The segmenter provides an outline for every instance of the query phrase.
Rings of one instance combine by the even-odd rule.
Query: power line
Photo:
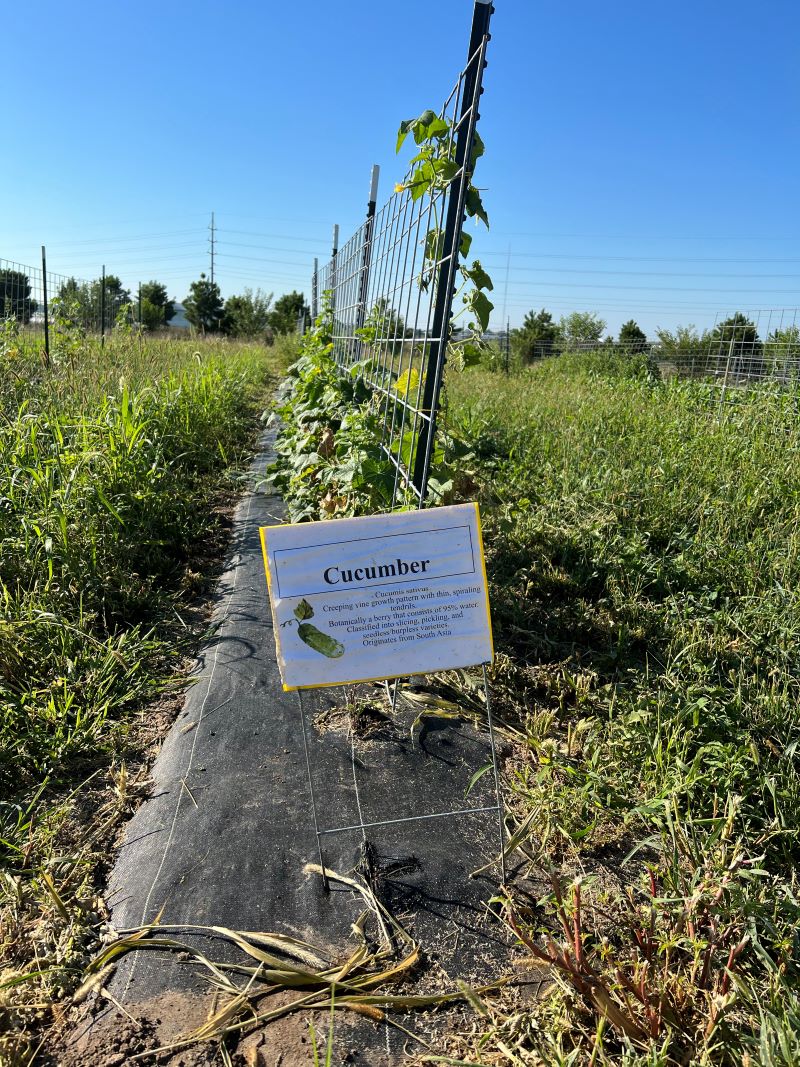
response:
[[[625,291],[633,291],[640,290],[656,292],[689,292],[738,293],[747,293],[755,295],[789,295],[800,296],[800,287],[791,289],[776,289],[730,288],[687,286],[641,286],[632,284],[616,285],[605,283],[590,283],[558,282],[559,288],[566,288],[611,289]],[[516,283],[522,285],[534,286],[548,283],[544,282],[533,281],[526,283]]]
[[[751,258],[729,257],[697,257],[693,256],[677,257],[669,257],[657,255],[647,256],[610,256],[602,253],[594,254],[519,252],[514,252],[514,258],[564,259],[573,260],[631,261],[636,262],[739,263],[800,263],[800,258]],[[482,258],[495,257],[505,257],[508,253],[497,251],[485,251]]]
[[[200,231],[196,226],[192,228],[170,231],[164,231],[155,233],[122,235],[115,238],[94,238],[82,240],[48,242],[48,247],[56,247],[67,246],[71,247],[88,245],[105,248],[109,245],[122,242],[157,239],[175,236],[183,236],[191,234],[197,235]]]
[[[292,240],[323,245],[327,243],[327,238],[319,238],[299,237],[295,235],[275,234],[267,234],[253,231],[229,229],[225,228],[220,231],[243,236],[262,237],[269,239]]]
[[[723,272],[710,273],[706,272],[676,271],[653,271],[643,270],[633,271],[614,269],[570,268],[546,267],[516,267],[514,272],[535,273],[605,275],[644,277],[654,276],[658,277],[737,278],[769,279],[778,278],[800,278],[800,274],[796,273],[756,274]]]
[[[230,247],[254,249],[266,251],[277,251],[306,257],[308,262],[311,252],[306,249],[298,249],[286,248],[278,246],[272,246],[261,244],[254,244],[245,242],[227,241],[224,241],[224,247]]]
[[[242,255],[237,253],[218,253],[218,258],[229,260],[242,260],[250,262],[266,263],[289,266],[297,268],[301,268],[305,265],[302,263],[285,261],[262,257]],[[308,261],[308,270],[309,276],[311,271],[310,261]]]
[[[779,235],[745,235],[738,233],[715,234],[711,235],[693,234],[689,235],[669,234],[656,235],[652,234],[632,234],[562,233],[541,231],[535,232],[511,231],[495,231],[495,236],[506,237],[549,237],[588,240],[600,239],[605,240],[629,240],[633,241],[646,240],[707,240],[747,240],[770,241],[789,241],[796,243],[800,240],[800,236],[783,233]]]

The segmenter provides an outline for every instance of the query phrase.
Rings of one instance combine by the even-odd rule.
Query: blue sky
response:
[[[440,105],[465,59],[473,0],[325,3],[188,2],[66,5],[45,0],[31,13],[17,3],[4,12],[0,258],[35,265],[44,242],[50,270],[91,279],[104,264],[133,289],[140,280],[159,278],[179,300],[208,263],[208,226],[213,209],[218,227],[217,278],[225,295],[256,286],[278,294],[297,287],[308,293],[312,258],[328,256],[333,222],[346,238],[364,216],[371,164],[382,164],[381,200],[405,169],[393,150],[399,120]],[[477,174],[492,227],[472,245],[495,279],[496,327],[504,309],[515,326],[528,309],[597,310],[613,330],[632,316],[648,331],[685,322],[709,326],[718,312],[800,306],[800,66],[797,62],[800,5],[794,0],[670,3],[496,0],[480,126],[488,150]]]

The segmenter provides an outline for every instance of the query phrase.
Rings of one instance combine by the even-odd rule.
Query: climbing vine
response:
[[[380,297],[357,333],[363,347],[362,358],[347,369],[338,366],[333,355],[334,318],[328,293],[320,317],[303,339],[300,358],[292,366],[278,396],[275,415],[281,422],[271,480],[286,502],[293,521],[373,513],[418,503],[397,467],[409,469],[416,444],[411,427],[394,442],[392,457],[382,449],[382,408],[387,398],[369,385],[372,346],[377,342],[403,350],[405,327],[386,299]],[[395,192],[407,191],[414,202],[428,196],[432,223],[425,237],[421,265],[415,284],[427,293],[443,265],[445,192],[459,176],[454,127],[451,119],[427,110],[417,118],[403,121],[396,140],[398,153],[410,133],[417,147],[406,181],[395,186]],[[493,288],[492,280],[478,260],[460,265],[461,280],[455,296],[462,305],[448,323],[447,362],[460,369],[480,359],[485,352],[482,340],[493,306],[486,293]],[[471,453],[441,428],[434,443],[428,483],[428,502],[447,503],[457,498],[469,480]],[[472,173],[485,147],[476,132],[470,156],[464,202],[466,215],[489,225],[479,190],[472,184]],[[419,393],[419,370],[411,365],[391,383],[391,392],[404,399]],[[459,248],[461,258],[467,261],[473,237],[464,231]],[[465,317],[466,322],[456,340],[453,328]]]
[[[442,195],[459,176],[459,166],[456,159],[456,140],[453,120],[427,109],[419,117],[402,121],[398,133],[395,151],[399,153],[410,133],[418,150],[411,160],[409,174],[405,181],[395,186],[395,192],[408,191],[413,201],[428,196],[433,224],[428,230],[425,240],[422,267],[416,283],[426,292],[429,288],[444,254],[445,231],[442,210],[445,201]],[[494,306],[486,293],[493,290],[493,280],[477,259],[469,263],[463,261],[459,268],[462,279],[455,296],[464,305],[452,316],[449,326],[448,359],[461,367],[478,361],[485,350],[481,337],[488,326],[491,312]],[[488,229],[489,222],[480,191],[472,181],[478,159],[485,153],[485,146],[476,129],[467,166],[467,181],[464,199],[465,216],[481,221]],[[471,234],[462,230],[459,252],[462,260],[468,260],[473,238]],[[466,323],[467,335],[456,342],[452,337],[453,329],[464,314],[473,316]]]

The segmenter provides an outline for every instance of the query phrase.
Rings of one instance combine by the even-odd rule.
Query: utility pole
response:
[[[507,257],[503,300],[502,317],[503,320],[507,320],[507,303],[511,258],[511,245],[509,242]]]
[[[211,214],[210,235],[210,281],[213,286],[215,279],[215,236],[216,232],[215,227],[215,216],[213,210]]]

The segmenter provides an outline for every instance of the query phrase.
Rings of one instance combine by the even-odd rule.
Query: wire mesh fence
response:
[[[661,378],[676,378],[699,380],[721,387],[723,396],[762,382],[768,382],[783,388],[800,386],[800,310],[795,308],[748,312],[739,312],[724,318],[718,317],[718,323],[697,343],[679,336],[649,346],[649,359]]]
[[[87,334],[105,334],[113,328],[123,308],[133,308],[130,295],[122,286],[117,277],[103,274],[93,282],[48,271],[44,254],[41,266],[32,266],[0,259],[0,319],[32,334],[41,334],[48,349],[51,334],[56,337],[61,330],[79,330]]]
[[[740,390],[767,382],[782,388],[800,388],[800,308],[781,308],[718,314],[712,328],[700,334],[691,327],[659,331],[660,340],[613,341],[568,343],[562,339],[544,339],[528,343],[524,362],[529,364],[566,353],[601,353],[644,354],[654,375],[664,380],[677,379],[691,380],[718,387],[730,397]]]
[[[421,193],[413,165],[386,203],[377,209],[375,171],[366,220],[340,249],[335,235],[332,259],[313,273],[312,302],[327,301],[332,329],[333,356],[343,371],[358,373],[371,391],[381,422],[381,448],[395,468],[394,505],[425,502],[436,434],[436,419],[445,361],[452,328],[452,304],[460,258],[467,250],[469,238],[463,234],[464,214],[476,152],[476,128],[492,5],[481,0],[475,6],[468,61],[438,113],[428,113],[441,134],[437,149],[444,179],[431,182]]]
[[[27,327],[35,327],[39,321],[43,322],[43,309],[44,289],[42,271],[9,261],[0,260],[0,315],[3,319],[12,320]]]

